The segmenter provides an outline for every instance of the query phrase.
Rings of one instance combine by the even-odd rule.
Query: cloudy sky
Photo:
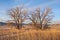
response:
[[[46,7],[50,7],[51,8],[54,15],[55,15],[54,20],[60,20],[60,0],[0,0],[0,19],[4,20],[2,19],[7,20],[9,19],[7,15],[6,14],[7,12],[6,11],[10,8],[20,5],[24,5],[26,8],[31,10],[32,9],[39,6],[42,10],[43,9]]]

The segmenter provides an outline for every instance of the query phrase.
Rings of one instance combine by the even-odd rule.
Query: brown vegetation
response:
[[[60,30],[52,29],[41,30],[39,29],[40,30],[33,29],[25,30],[24,28],[20,30],[14,29],[7,30],[3,30],[1,31],[0,29],[0,40],[60,40]]]

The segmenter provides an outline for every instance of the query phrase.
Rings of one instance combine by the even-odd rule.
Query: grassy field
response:
[[[14,28],[11,28],[11,29],[2,29],[0,30],[0,40],[60,40],[60,29],[56,29],[56,27],[53,29],[53,27],[51,29],[41,30],[39,29],[37,30],[37,29],[33,29],[33,28],[27,29],[27,28],[22,28],[23,29],[18,30]],[[56,25],[55,25],[56,26]]]

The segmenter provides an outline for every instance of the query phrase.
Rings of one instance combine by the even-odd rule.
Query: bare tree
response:
[[[45,29],[43,28],[47,26],[45,25],[48,25],[51,21],[52,20],[51,9],[49,8],[47,8],[43,11],[45,12],[41,12],[40,8],[37,8],[36,10],[31,13],[33,14],[29,14],[28,17],[32,22],[34,25],[35,26],[37,26],[38,28]]]
[[[22,28],[22,24],[24,21],[26,17],[25,16],[27,12],[26,10],[23,10],[23,7],[14,7],[16,8],[12,8],[8,10],[8,15],[12,18],[10,19],[14,20],[14,24],[15,23],[17,28],[19,29]]]

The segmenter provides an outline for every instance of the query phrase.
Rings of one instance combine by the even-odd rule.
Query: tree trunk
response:
[[[17,29],[20,29],[19,19],[17,22]]]
[[[43,25],[41,21],[40,26],[42,30],[43,28],[43,26],[41,25]]]
[[[17,25],[17,29],[20,29],[20,27],[18,23]]]

